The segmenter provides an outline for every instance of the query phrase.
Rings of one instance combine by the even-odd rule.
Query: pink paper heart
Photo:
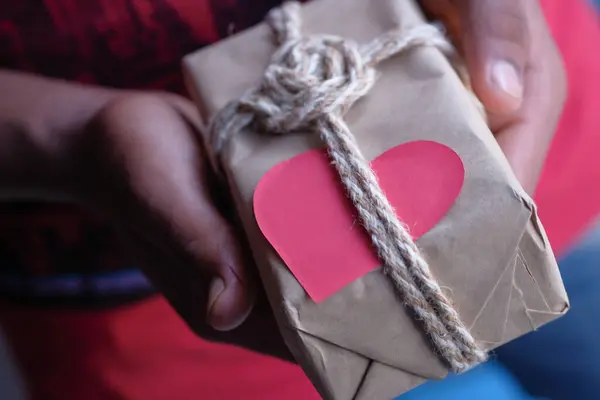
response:
[[[380,262],[372,248],[369,238],[357,218],[355,210],[345,194],[336,172],[324,150],[311,150],[277,165],[267,172],[259,182],[254,195],[254,211],[259,226],[262,232],[308,294],[316,302],[322,301],[355,280],[380,266]],[[416,240],[437,224],[450,208],[458,196],[463,185],[465,173],[463,164],[459,156],[447,146],[431,141],[414,141],[392,148],[374,160],[371,165],[379,179],[380,185],[400,218],[409,229]]]

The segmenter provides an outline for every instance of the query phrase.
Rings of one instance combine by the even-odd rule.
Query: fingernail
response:
[[[521,75],[513,63],[503,60],[494,63],[492,67],[491,76],[492,81],[500,90],[514,98],[521,99],[523,96],[523,85]]]
[[[214,308],[220,296],[223,292],[225,288],[224,281],[220,278],[214,278],[211,282],[209,290],[208,304],[207,313],[207,319],[209,324],[213,325],[215,321],[213,320],[215,319],[213,315]]]

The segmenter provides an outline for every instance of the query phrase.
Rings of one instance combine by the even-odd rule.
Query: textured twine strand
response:
[[[317,132],[325,143],[334,166],[383,264],[383,272],[389,277],[405,304],[422,324],[435,349],[454,372],[462,372],[487,359],[487,354],[478,345],[432,274],[427,263],[407,230],[398,219],[393,208],[378,185],[378,180],[360,150],[343,117],[349,108],[359,99],[368,93],[376,79],[375,65],[414,46],[434,46],[449,54],[454,49],[433,25],[423,25],[407,32],[391,31],[362,46],[350,40],[328,35],[301,36],[300,6],[293,1],[269,13],[268,21],[278,46],[259,86],[224,107],[214,118],[211,125],[211,136],[214,150],[217,155],[229,138],[249,126],[260,132],[277,135],[301,132]]]

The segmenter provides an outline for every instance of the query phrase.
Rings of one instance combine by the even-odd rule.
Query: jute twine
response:
[[[212,145],[217,155],[230,137],[247,128],[266,134],[281,135],[302,132],[318,133],[326,145],[331,160],[372,242],[383,265],[382,270],[390,279],[402,300],[422,325],[437,352],[447,363],[453,372],[462,372],[485,360],[487,356],[474,339],[431,272],[426,261],[379,186],[377,178],[362,154],[343,117],[354,103],[369,92],[376,79],[376,64],[415,46],[434,46],[449,54],[454,50],[437,27],[425,24],[405,32],[395,30],[382,35],[366,45],[360,45],[351,40],[329,35],[302,36],[300,6],[293,1],[271,12],[267,19],[278,46],[259,86],[227,105],[216,115],[211,124]]]

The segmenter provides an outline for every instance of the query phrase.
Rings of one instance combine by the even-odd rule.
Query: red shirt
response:
[[[119,245],[111,240],[111,228],[98,219],[67,206],[5,205],[0,216],[0,269],[11,283],[2,286],[14,302],[3,307],[0,316],[8,338],[13,346],[34,399],[182,399],[317,399],[316,394],[298,367],[233,347],[211,344],[196,338],[161,297],[149,294],[151,289],[138,282],[127,287],[138,292],[134,297],[118,296],[108,291],[65,290],[78,277],[129,273],[132,269]],[[179,63],[182,55],[261,20],[266,10],[278,1],[260,0],[22,0],[0,4],[0,66],[114,87],[158,88],[183,92]],[[550,24],[565,57],[571,93],[536,196],[544,223],[555,249],[563,251],[598,213],[600,201],[600,159],[596,154],[600,146],[600,116],[596,113],[600,88],[600,55],[595,50],[600,42],[599,22],[583,1],[542,0]],[[51,279],[38,284],[14,285],[42,277]],[[32,289],[18,297],[13,288]],[[105,308],[92,310],[88,307],[101,304]],[[16,305],[16,301],[29,301],[29,305]],[[63,288],[52,292],[48,288]]]

